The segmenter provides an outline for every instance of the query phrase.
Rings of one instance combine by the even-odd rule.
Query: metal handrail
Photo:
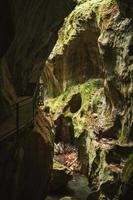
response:
[[[24,99],[13,104],[11,105],[15,107],[13,107],[13,112],[14,110],[16,114],[15,117],[16,117],[15,121],[16,119],[15,124],[15,128],[8,131],[4,134],[5,135],[0,136],[0,141],[2,141],[6,139],[10,136],[16,133],[16,137],[20,136],[19,135],[20,130],[25,127],[26,127],[27,124],[31,123],[34,119],[34,100],[32,97],[28,97]],[[20,115],[20,108],[22,108],[24,106],[29,104],[30,103],[32,102],[32,110],[31,115],[32,113],[32,118],[28,121],[25,123],[21,124]],[[28,102],[23,105],[20,105],[24,102]],[[27,101],[29,100],[33,100],[31,102]]]

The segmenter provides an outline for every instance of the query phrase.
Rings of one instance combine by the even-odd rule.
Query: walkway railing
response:
[[[11,106],[11,111],[10,109],[11,114],[4,122],[0,124],[0,141],[2,141],[9,137],[10,136],[14,134],[16,134],[16,136],[18,136],[21,130],[25,127],[32,123],[32,122],[34,118],[34,101],[32,97],[22,97],[24,98],[20,98],[20,100],[16,103]]]

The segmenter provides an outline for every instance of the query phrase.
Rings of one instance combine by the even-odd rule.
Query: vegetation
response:
[[[45,106],[49,106],[50,107],[50,111],[52,114],[54,119],[57,119],[59,115],[61,115],[63,112],[64,107],[66,106],[71,99],[74,94],[79,93],[81,94],[82,100],[82,104],[79,110],[75,113],[71,113],[70,109],[67,109],[64,113],[65,116],[68,116],[72,118],[73,123],[75,131],[75,137],[77,137],[82,133],[85,128],[91,124],[93,124],[97,121],[96,120],[93,116],[92,113],[97,113],[101,114],[103,110],[102,104],[105,103],[103,88],[103,84],[102,81],[98,79],[93,79],[95,80],[90,80],[83,84],[75,86],[70,87],[63,93],[59,96],[53,99],[49,99],[45,102]]]
[[[95,15],[96,17],[96,25],[97,23],[99,27],[100,25],[100,23],[103,19],[105,14],[108,10],[110,6],[116,4],[116,0],[78,0],[77,3],[77,5],[70,15],[66,18],[63,25],[58,34],[58,39],[57,44],[55,49],[54,47],[54,53],[59,55],[63,54],[65,45],[67,46],[73,39],[73,38],[77,37],[80,32],[89,29],[92,17],[93,16]]]

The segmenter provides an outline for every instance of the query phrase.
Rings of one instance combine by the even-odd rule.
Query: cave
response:
[[[133,4],[132,0],[51,0],[29,0],[25,2],[23,0],[0,0],[0,25],[1,29],[0,34],[0,199],[5,200],[132,200],[133,192]]]

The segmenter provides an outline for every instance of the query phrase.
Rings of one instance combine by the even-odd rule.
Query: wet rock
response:
[[[70,193],[72,193],[75,198],[79,200],[86,200],[88,195],[90,192],[90,188],[88,186],[88,181],[87,177],[84,176],[77,173],[78,174],[74,174],[73,176],[73,179],[72,180],[68,182],[67,189]]]
[[[66,190],[66,186],[69,180],[73,179],[72,178],[71,170],[59,162],[54,160],[53,166],[53,170],[52,174],[51,181],[49,188],[49,192],[51,193],[55,193],[53,194],[57,193],[61,194],[65,192]]]

